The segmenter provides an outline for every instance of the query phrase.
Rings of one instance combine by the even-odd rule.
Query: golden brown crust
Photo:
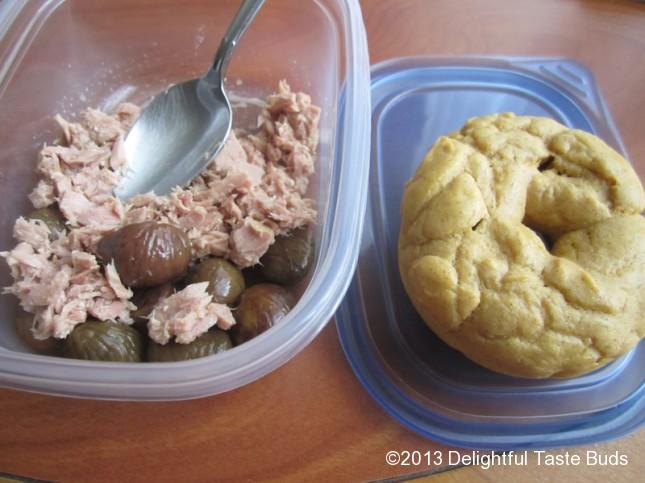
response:
[[[446,342],[480,364],[498,372],[527,377],[569,377],[599,368],[634,347],[645,334],[645,219],[639,214],[645,207],[644,189],[628,162],[598,138],[587,133],[566,128],[553,120],[505,113],[471,119],[459,132],[437,140],[405,188],[401,209],[402,220],[399,241],[399,266],[403,282],[413,304],[431,329]],[[549,252],[543,240],[554,245]]]

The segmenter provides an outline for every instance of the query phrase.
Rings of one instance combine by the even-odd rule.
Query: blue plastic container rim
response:
[[[469,422],[430,411],[414,400],[392,382],[389,375],[373,352],[369,333],[360,322],[365,315],[360,304],[361,297],[358,278],[356,273],[354,279],[337,313],[337,329],[340,341],[349,363],[360,382],[375,401],[396,420],[420,435],[447,444],[471,449],[505,450],[547,448],[585,444],[618,438],[635,431],[645,423],[645,384],[614,406],[603,410],[549,421],[537,419],[527,422],[516,421],[510,422]],[[424,68],[473,69],[502,72],[506,69],[520,75],[545,83],[547,87],[558,90],[558,95],[564,96],[579,108],[582,115],[604,132],[595,132],[626,156],[626,151],[604,101],[594,86],[590,89],[592,96],[584,95],[585,103],[576,102],[576,86],[557,79],[545,79],[535,66],[541,63],[562,62],[572,65],[593,81],[593,75],[584,65],[570,59],[545,57],[449,56],[424,56],[391,59],[372,66],[372,89],[381,82],[400,76],[404,79],[406,69]],[[373,99],[373,109],[378,109],[378,103]]]
[[[351,323],[336,323],[340,341],[350,365],[359,381],[370,395],[391,417],[421,436],[449,445],[473,449],[506,450],[552,448],[575,445],[580,445],[619,438],[635,431],[645,423],[645,384],[629,398],[611,409],[559,423],[504,424],[496,423],[468,423],[429,412],[390,383],[388,375],[372,352],[365,335],[352,330]],[[360,316],[354,313],[356,308],[349,304],[342,304],[336,316],[343,321],[357,320]],[[356,288],[353,283],[346,297],[351,298]]]

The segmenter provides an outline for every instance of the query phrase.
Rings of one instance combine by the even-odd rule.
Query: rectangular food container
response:
[[[163,364],[108,363],[54,358],[29,353],[14,334],[12,323],[18,302],[10,295],[0,297],[0,386],[61,395],[111,399],[148,400],[194,398],[223,392],[254,380],[281,365],[311,341],[333,315],[348,286],[357,259],[366,196],[369,159],[369,68],[364,26],[357,0],[268,0],[236,50],[228,72],[227,86],[234,99],[262,98],[276,90],[279,81],[285,78],[294,90],[306,91],[322,109],[317,167],[310,194],[317,202],[318,216],[315,237],[317,250],[315,267],[297,304],[282,322],[255,339],[222,354],[186,362]],[[0,187],[3,202],[0,209],[0,251],[13,248],[12,227],[16,218],[30,210],[27,195],[36,183],[35,169],[39,148],[59,136],[53,117],[57,113],[70,118],[89,106],[111,111],[124,100],[141,104],[172,83],[198,77],[209,68],[219,42],[240,1],[79,0],[4,0],[0,5]],[[255,121],[256,111],[237,102],[234,125],[247,128]],[[8,267],[0,262],[0,286],[11,284]]]
[[[407,297],[398,273],[397,248],[400,220],[399,209],[405,183],[411,177],[422,158],[439,136],[458,130],[471,117],[509,111],[519,115],[548,116],[568,126],[594,133],[625,156],[626,152],[591,72],[574,60],[560,58],[464,57],[417,57],[392,59],[372,67],[372,135],[369,195],[360,255],[355,277],[336,315],[339,337],[353,370],[370,395],[393,417],[412,430],[428,438],[463,447],[506,450],[586,444],[619,437],[640,428],[645,421],[645,341],[623,357],[594,372],[570,379],[535,380],[505,376],[482,368],[445,344],[426,327]]]

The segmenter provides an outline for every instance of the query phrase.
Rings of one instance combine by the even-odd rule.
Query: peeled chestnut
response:
[[[245,287],[244,277],[238,268],[223,258],[209,257],[201,261],[194,269],[188,278],[188,283],[210,282],[207,290],[212,296],[214,302],[223,304],[232,305],[238,300]]]
[[[31,329],[33,325],[34,315],[20,309],[15,319],[15,328],[18,335],[27,346],[38,354],[53,355],[59,355],[62,350],[63,344],[62,340],[51,337],[43,340],[36,339]]]
[[[245,290],[242,295],[240,304],[234,314],[237,323],[232,329],[232,335],[236,346],[255,337],[277,323],[288,313],[292,306],[292,296],[283,288],[274,284],[262,283],[251,287]]]
[[[65,340],[67,356],[77,359],[102,361],[125,362],[141,362],[143,357],[144,340],[139,332],[133,328],[125,324],[113,322],[93,320],[89,320],[77,325]]]
[[[138,288],[157,286],[176,279],[185,274],[191,258],[190,242],[186,234],[178,228],[169,224],[150,222],[144,222],[127,225],[104,236],[98,247],[98,255],[107,263],[113,259],[117,271],[123,283],[129,287]]]
[[[212,329],[198,337],[190,343],[186,344],[181,344],[171,341],[164,345],[160,345],[152,341],[148,344],[147,357],[148,362],[169,362],[189,360],[207,356],[221,352],[230,349],[232,345],[229,335],[224,331],[217,329]]]
[[[260,260],[260,270],[263,276],[269,281],[283,285],[288,285],[300,281],[307,273],[312,263],[314,256],[314,243],[311,231],[306,227],[302,227],[292,231],[288,236],[278,236],[275,242],[268,250]]]

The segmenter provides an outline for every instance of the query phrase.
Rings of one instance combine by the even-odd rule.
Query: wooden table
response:
[[[397,424],[370,399],[353,375],[340,348],[334,326],[331,322],[313,343],[283,367],[255,383],[223,395],[191,401],[166,403],[130,403],[75,400],[2,390],[0,394],[0,472],[58,481],[360,481],[423,473],[428,467],[387,466],[384,454],[389,450],[437,450],[446,453],[451,449],[419,437]],[[585,63],[594,73],[641,178],[645,180],[645,137],[642,130],[645,105],[645,5],[636,1],[550,0],[364,0],[363,5],[372,62],[405,55],[428,54],[491,54],[568,56]],[[478,467],[460,468],[427,477],[429,482],[452,481],[633,481],[645,471],[645,464],[638,449],[645,445],[645,431],[595,448],[602,454],[627,454],[629,465],[616,467],[564,466],[553,468],[538,467],[534,457],[526,467],[503,467],[486,471]],[[584,454],[587,448],[569,448],[570,453]]]

